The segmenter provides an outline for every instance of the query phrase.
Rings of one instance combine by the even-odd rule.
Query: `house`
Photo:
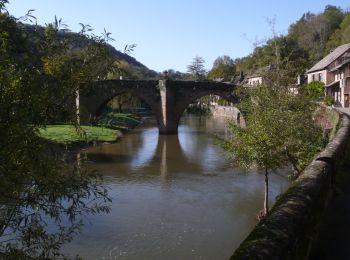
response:
[[[306,72],[307,76],[307,82],[309,83],[316,80],[323,82],[325,85],[325,94],[332,97],[334,102],[334,106],[349,108],[350,84],[350,43],[339,46],[330,53],[317,63],[310,69]]]
[[[263,80],[263,77],[260,75],[256,74],[256,75],[247,76],[246,79],[245,85],[249,87],[257,86],[262,84]]]

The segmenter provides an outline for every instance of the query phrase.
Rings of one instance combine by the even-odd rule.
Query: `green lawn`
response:
[[[121,135],[120,131],[102,127],[86,126],[81,126],[81,131],[77,131],[73,125],[48,125],[46,128],[40,129],[40,136],[50,141],[61,144],[70,144],[84,142],[90,142],[94,141],[105,142],[109,142],[116,141]]]

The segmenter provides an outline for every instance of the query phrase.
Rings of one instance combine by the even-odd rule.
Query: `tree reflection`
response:
[[[101,185],[101,181],[99,176],[80,167],[80,162],[70,165],[57,156],[42,146],[40,151],[24,155],[31,158],[33,162],[23,165],[22,171],[15,171],[11,165],[7,165],[10,169],[3,168],[0,186],[0,258],[22,259],[33,258],[43,259],[61,257],[60,248],[63,244],[72,240],[73,236],[82,229],[84,215],[109,211],[110,198],[108,198],[106,188]]]

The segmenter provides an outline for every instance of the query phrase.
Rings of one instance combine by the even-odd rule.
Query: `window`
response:
[[[312,74],[312,81],[315,81],[315,74]]]
[[[319,73],[318,76],[318,80],[321,81],[322,81],[322,73]]]

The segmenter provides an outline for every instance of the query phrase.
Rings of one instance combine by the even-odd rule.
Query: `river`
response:
[[[103,175],[104,184],[110,188],[109,193],[113,200],[110,213],[86,217],[82,233],[74,238],[72,242],[64,247],[64,251],[72,256],[78,254],[84,259],[177,259],[228,259],[256,224],[256,215],[263,205],[264,191],[264,176],[254,171],[248,172],[235,166],[226,156],[224,151],[218,146],[212,132],[221,135],[225,134],[225,120],[199,117],[182,117],[178,135],[160,136],[154,124],[145,125],[125,135],[119,143],[102,145],[87,149],[80,156],[86,159],[84,163],[89,169],[96,170]],[[275,202],[275,197],[286,189],[288,181],[284,174],[270,174],[270,203]]]

